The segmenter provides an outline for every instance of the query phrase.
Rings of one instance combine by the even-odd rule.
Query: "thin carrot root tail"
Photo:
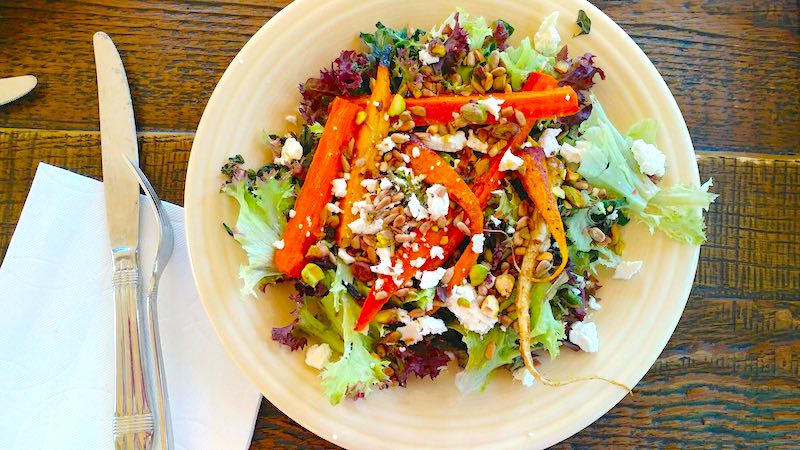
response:
[[[538,381],[545,385],[553,387],[559,387],[583,381],[596,380],[600,380],[619,387],[625,390],[630,394],[632,394],[632,388],[618,381],[600,376],[587,376],[571,378],[566,380],[551,380],[543,376],[534,368],[532,364],[528,365],[526,360],[526,367],[533,377]]]

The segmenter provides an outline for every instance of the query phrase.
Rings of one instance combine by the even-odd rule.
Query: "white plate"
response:
[[[670,91],[650,61],[624,31],[599,10],[583,0],[548,1],[470,0],[432,2],[428,0],[374,0],[370,2],[298,0],[283,10],[256,33],[235,58],[216,87],[198,128],[190,159],[185,196],[187,237],[194,274],[206,311],[231,357],[273,404],[309,430],[341,446],[356,448],[381,448],[546,447],[563,440],[592,423],[622,399],[626,392],[597,380],[558,388],[539,386],[525,388],[504,374],[497,376],[485,393],[461,395],[453,385],[454,368],[434,380],[411,381],[407,389],[383,390],[362,401],[345,401],[333,408],[323,396],[318,373],[304,364],[302,352],[292,353],[270,339],[270,328],[288,323],[287,288],[274,288],[259,300],[239,297],[238,267],[245,259],[242,250],[226,235],[220,223],[235,221],[235,203],[217,192],[222,180],[219,169],[229,155],[241,153],[252,167],[266,160],[258,137],[261,129],[285,131],[285,116],[295,110],[300,99],[296,86],[332,61],[342,49],[358,47],[357,32],[373,30],[377,20],[394,27],[405,25],[429,29],[459,6],[476,15],[508,20],[516,29],[511,43],[533,34],[544,16],[554,9],[562,12],[558,29],[565,38],[574,35],[577,10],[584,9],[593,21],[590,35],[567,40],[572,56],[591,50],[608,77],[596,87],[596,93],[615,124],[623,130],[641,118],[652,117],[660,121],[659,145],[667,155],[668,171],[665,183],[699,183],[693,147],[683,119]],[[604,308],[595,314],[602,346],[597,354],[580,354],[565,350],[555,362],[545,362],[540,370],[554,379],[597,373],[633,385],[641,379],[663,349],[680,318],[692,284],[700,248],[676,244],[660,234],[650,237],[640,225],[626,227],[628,246],[625,258],[645,260],[643,272],[630,282],[607,281],[601,293]]]

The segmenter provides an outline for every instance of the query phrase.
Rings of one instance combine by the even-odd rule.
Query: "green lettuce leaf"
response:
[[[427,289],[420,289],[414,292],[408,296],[404,299],[404,303],[414,303],[418,307],[426,311],[430,310],[433,305],[433,301],[436,294],[436,288],[429,288]]]
[[[480,16],[471,16],[465,11],[459,8],[458,10],[459,16],[458,22],[467,34],[467,40],[469,45],[469,49],[473,50],[482,48],[486,38],[492,35],[492,29],[488,26],[484,17]]]
[[[388,379],[383,370],[389,363],[373,355],[372,350],[374,342],[370,336],[357,332],[353,328],[361,308],[348,293],[343,283],[353,279],[349,267],[345,264],[339,261],[329,294],[321,300],[322,307],[331,323],[342,338],[342,354],[339,359],[326,365],[322,373],[322,385],[325,390],[325,394],[333,405],[338,404],[345,395],[368,395],[376,385],[382,384]]]
[[[483,391],[490,381],[495,369],[510,363],[519,353],[517,341],[518,337],[511,327],[504,331],[497,327],[492,328],[489,332],[482,336],[472,331],[467,331],[458,325],[452,327],[462,334],[462,340],[467,346],[468,360],[464,370],[456,375],[456,384],[459,390],[464,393]],[[486,348],[492,343],[496,344],[495,350],[490,359],[486,358]]]
[[[549,354],[552,360],[559,355],[560,341],[566,337],[565,332],[564,323],[554,317],[552,309],[550,305],[550,299],[545,296],[552,285],[549,283],[534,283],[531,288],[530,300],[531,330],[530,334],[532,346],[541,345]]]
[[[500,53],[500,57],[505,65],[511,83],[514,90],[519,90],[526,79],[531,72],[544,72],[552,74],[552,70],[555,58],[552,56],[545,56],[538,52],[532,47],[530,38],[526,36],[517,47],[510,47]]]
[[[652,233],[657,229],[662,231],[676,241],[689,244],[700,244],[706,240],[702,211],[706,211],[717,196],[707,191],[711,184],[710,180],[702,186],[692,186],[678,185],[662,190],[651,181],[649,177],[641,173],[631,150],[633,139],[620,133],[610,122],[599,102],[592,96],[593,109],[591,115],[581,126],[582,138],[591,144],[583,156],[578,172],[591,184],[626,200],[623,210],[647,225]],[[645,122],[634,127],[632,131],[634,135],[646,140],[654,141],[656,126],[651,122]]]
[[[283,236],[287,223],[285,212],[292,207],[295,196],[295,186],[290,175],[274,175],[268,174],[262,178],[257,176],[253,179],[246,175],[240,178],[235,178],[223,186],[222,192],[236,200],[239,205],[239,211],[233,234],[234,239],[239,242],[247,254],[248,263],[240,267],[239,275],[244,284],[241,290],[242,295],[256,295],[256,287],[278,279],[283,275],[274,267],[274,249],[273,244]]]
[[[586,230],[596,224],[591,218],[590,208],[581,208],[576,210],[568,217],[564,221],[566,229],[567,238],[571,241],[575,250],[583,252],[589,252],[593,241]]]
[[[627,135],[631,140],[641,139],[649,144],[656,145],[656,140],[658,128],[658,121],[651,118],[640,120],[628,130]]]

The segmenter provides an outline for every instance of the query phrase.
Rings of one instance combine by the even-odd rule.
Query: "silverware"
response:
[[[154,423],[154,410],[159,404],[152,404],[158,360],[147,337],[152,326],[145,303],[141,296],[140,272],[138,266],[139,183],[129,170],[129,165],[138,166],[138,151],[133,108],[124,67],[116,48],[107,34],[98,31],[93,38],[98,86],[103,176],[109,237],[112,252],[115,313],[116,357],[116,390],[113,429],[114,442],[117,449],[149,449],[158,430]]]
[[[126,162],[145,192],[159,224],[158,230],[159,234],[156,258],[154,260],[145,300],[143,315],[147,317],[146,323],[150,325],[144,333],[148,347],[154,356],[154,363],[152,368],[152,384],[151,389],[156,418],[156,441],[160,443],[160,448],[165,449],[173,449],[173,440],[167,388],[160,345],[157,315],[157,295],[160,278],[172,254],[174,246],[173,230],[169,217],[153,187],[143,172],[126,157]]]
[[[37,84],[37,78],[32,75],[25,75],[21,76],[4,78],[0,78],[0,106],[11,102],[29,93]]]

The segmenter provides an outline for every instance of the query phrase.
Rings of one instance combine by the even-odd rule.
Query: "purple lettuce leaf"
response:
[[[391,367],[394,369],[394,376],[400,386],[406,386],[409,377],[412,375],[422,378],[428,376],[432,379],[439,375],[446,367],[450,360],[450,358],[445,351],[433,345],[430,340],[425,339],[411,346],[407,347],[402,351],[397,347],[393,347],[390,351],[388,355],[392,361]]]

